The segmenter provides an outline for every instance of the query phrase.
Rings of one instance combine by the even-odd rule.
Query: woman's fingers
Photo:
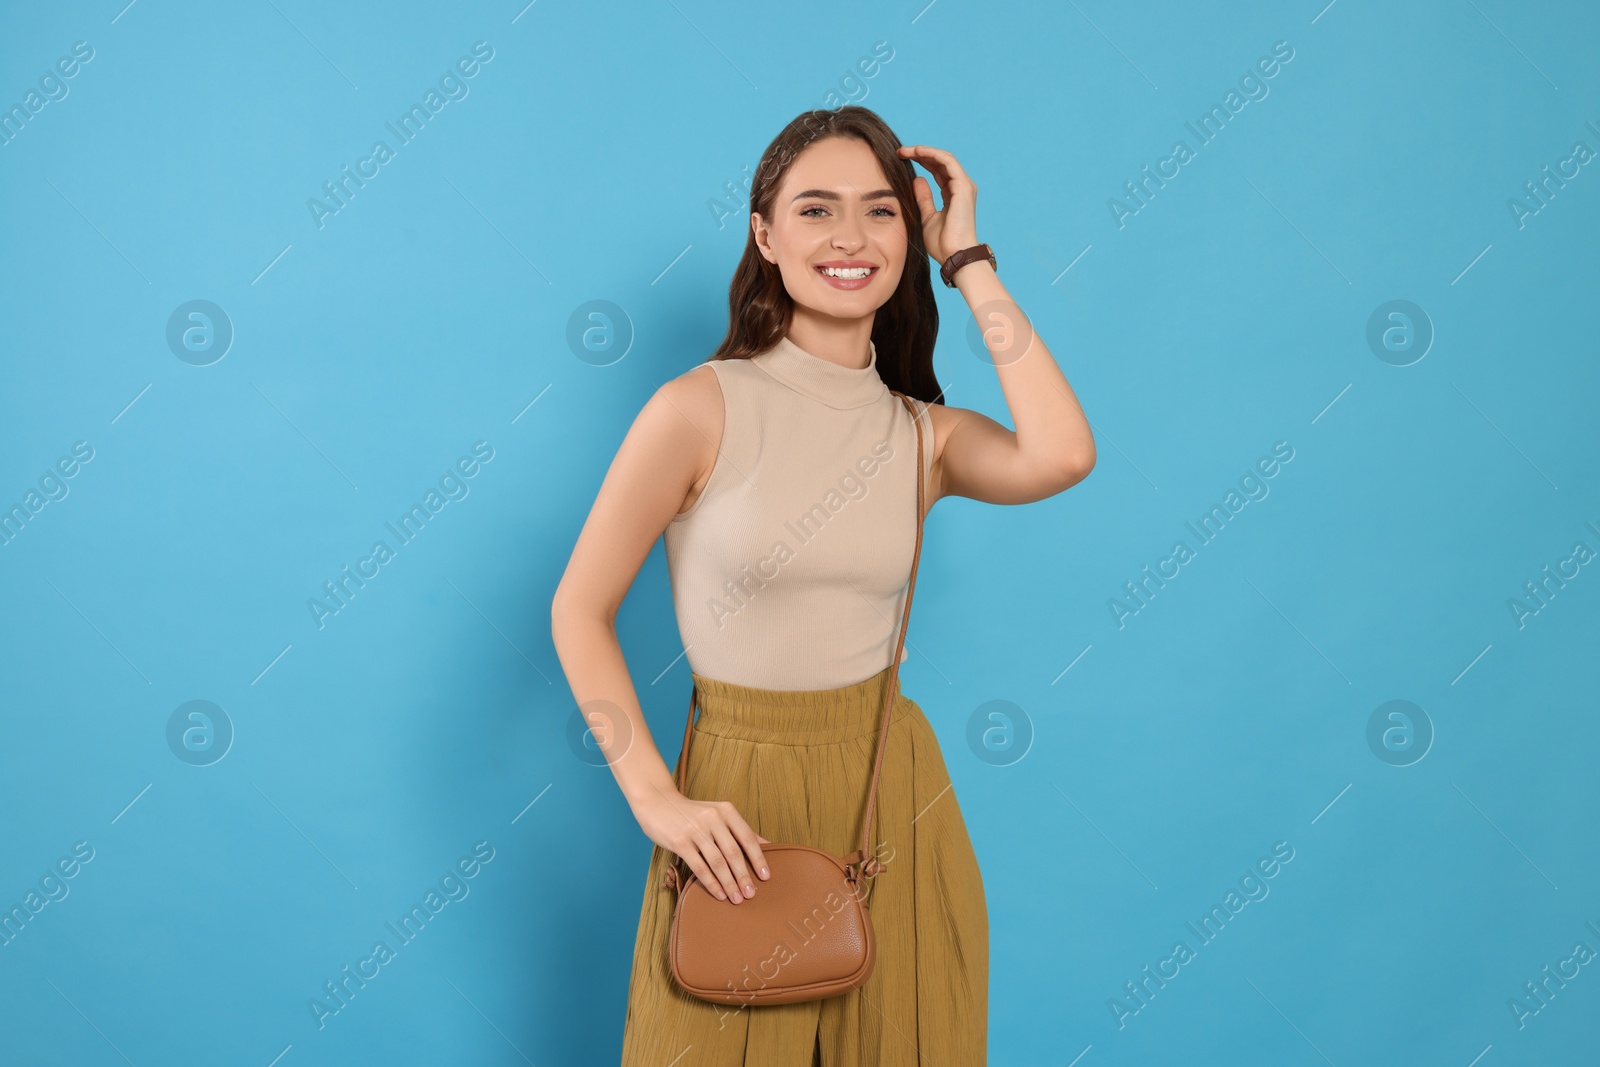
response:
[[[746,898],[754,895],[753,877],[746,862],[741,846],[734,834],[730,825],[722,825],[713,828],[713,832],[729,870],[728,877],[734,882],[729,891],[730,899],[737,904]],[[738,818],[737,814],[731,814],[729,818]]]
[[[766,840],[757,834],[736,811],[730,818],[729,823],[730,828],[739,841],[757,876],[764,880],[770,877],[770,872],[759,843]],[[746,895],[753,895],[754,889],[752,885]]]
[[[730,802],[697,802],[699,809],[693,821],[685,829],[685,835],[667,846],[687,863],[695,878],[716,898],[738,903],[754,895],[756,878],[770,879],[770,866],[760,846],[770,841],[753,830]]]
[[[694,877],[719,901],[723,899],[722,886],[717,885],[717,877],[702,854],[703,849],[699,845],[699,838],[691,838],[673,850],[682,861],[689,865]]]
[[[737,881],[730,867],[718,835],[713,832],[701,846],[701,853],[712,870],[718,892],[736,903],[742,898]],[[727,834],[724,827],[723,834]]]
[[[708,838],[700,847],[701,854],[711,873],[711,879],[705,884],[721,899],[737,900],[738,888],[721,847],[713,838]]]
[[[930,185],[925,177],[918,175],[913,182],[913,193],[922,216],[921,220],[924,224],[938,215],[939,208],[935,205]]]
[[[930,146],[906,146],[912,149],[916,158],[928,169],[940,177],[942,189],[950,178],[971,182],[969,177],[951,152]]]
[[[963,240],[970,238],[965,232],[973,228],[972,214],[975,210],[977,187],[951,153],[946,150],[919,145],[901,147],[906,150],[934,175],[939,184],[942,204],[941,212],[947,218],[954,218],[956,227],[964,232]],[[952,203],[961,205],[953,212]],[[919,192],[918,197],[920,207],[923,198]],[[930,194],[928,205],[932,206]]]
[[[719,899],[725,899],[725,895],[711,869],[699,852],[691,848],[687,848],[680,855],[689,865],[696,879]]]
[[[939,184],[942,202],[948,204],[952,188],[952,178],[965,176],[951,154],[943,150],[920,145],[914,146],[903,146],[903,150],[909,149],[911,156],[919,162],[933,175]]]

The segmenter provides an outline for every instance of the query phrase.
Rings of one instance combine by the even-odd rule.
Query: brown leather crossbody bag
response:
[[[917,436],[917,507],[916,544],[878,737],[859,849],[844,857],[804,844],[768,842],[760,845],[771,874],[758,893],[737,904],[716,898],[692,872],[680,873],[681,857],[674,856],[663,882],[678,892],[670,934],[670,963],[674,980],[684,992],[699,999],[727,1005],[779,1004],[820,999],[844,993],[867,982],[875,962],[873,929],[863,893],[866,882],[884,868],[869,851],[871,826],[893,703],[899,692],[899,671],[922,540],[923,514],[923,429],[911,399],[893,390],[911,413]],[[685,783],[697,701],[692,690],[684,740],[675,771],[675,783],[681,792]]]

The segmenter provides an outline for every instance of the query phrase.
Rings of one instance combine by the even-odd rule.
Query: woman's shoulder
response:
[[[714,455],[716,446],[721,437],[725,419],[725,399],[722,379],[718,373],[726,373],[729,368],[715,364],[730,362],[708,360],[663,383],[657,388],[655,399],[666,404],[698,431],[695,437],[704,442],[709,442],[706,449]]]
[[[665,382],[657,390],[667,399],[700,408],[716,407],[720,411],[722,400],[721,379],[719,375],[723,369],[714,365],[717,361],[707,360]]]
[[[759,382],[762,376],[752,361],[744,358],[708,359],[663,384],[657,391],[671,401],[684,403],[721,419],[728,392],[740,390],[740,383],[752,381]]]

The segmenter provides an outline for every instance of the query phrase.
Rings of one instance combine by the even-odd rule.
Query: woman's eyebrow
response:
[[[843,198],[834,191],[822,189],[811,189],[799,192],[792,199],[796,200],[814,198],[838,201]],[[895,196],[893,190],[887,189],[882,189],[863,195],[862,200],[869,201],[886,198],[891,198]]]

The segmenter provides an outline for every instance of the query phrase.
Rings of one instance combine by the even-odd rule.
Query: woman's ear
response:
[[[776,263],[776,255],[770,246],[770,229],[766,222],[758,212],[751,211],[751,218],[752,234],[759,253],[770,263]]]

